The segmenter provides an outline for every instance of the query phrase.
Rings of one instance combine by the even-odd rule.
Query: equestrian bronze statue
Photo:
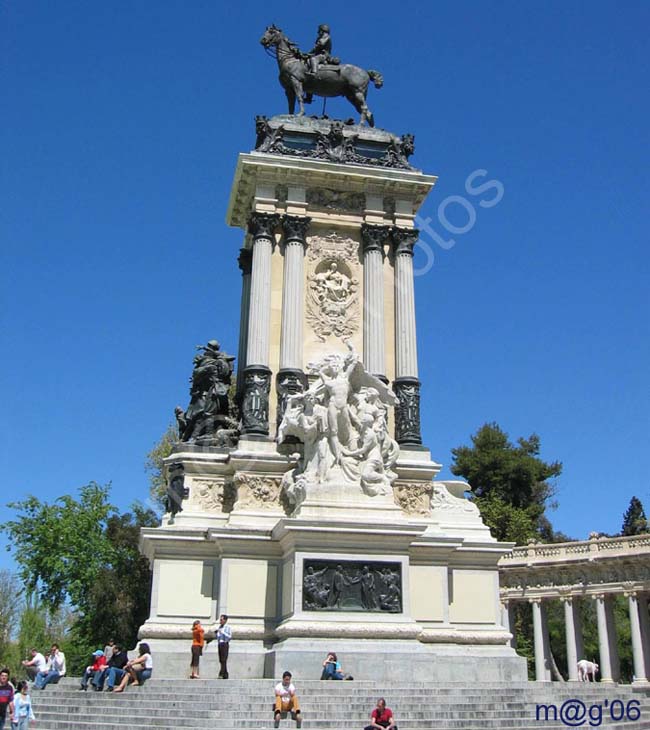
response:
[[[264,48],[270,50],[276,57],[280,71],[279,80],[285,91],[288,101],[289,114],[294,115],[296,99],[300,108],[299,116],[305,115],[304,102],[310,103],[312,95],[324,97],[344,96],[360,114],[360,125],[367,121],[370,126],[374,126],[374,118],[366,103],[366,98],[369,82],[372,80],[376,88],[381,88],[383,81],[382,74],[373,70],[366,70],[350,64],[341,64],[337,59],[330,56],[331,43],[328,26],[320,26],[316,46],[310,54],[304,54],[283,33],[281,29],[271,24],[266,30],[260,41]]]

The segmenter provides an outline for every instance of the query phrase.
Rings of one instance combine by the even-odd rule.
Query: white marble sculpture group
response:
[[[399,455],[399,446],[388,432],[388,408],[395,405],[395,395],[389,387],[366,371],[357,354],[351,347],[349,353],[328,355],[307,369],[313,381],[307,391],[290,396],[278,434],[278,442],[282,443],[289,436],[296,436],[304,445],[304,450],[295,468],[285,474],[283,488],[289,499],[296,507],[303,501],[311,485],[342,484],[356,485],[368,496],[386,495],[392,492],[392,484],[397,475],[391,470]]]

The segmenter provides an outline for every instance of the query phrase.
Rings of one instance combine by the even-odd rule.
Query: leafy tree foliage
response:
[[[554,493],[554,485],[549,480],[561,474],[562,466],[560,462],[547,463],[540,458],[540,438],[534,434],[527,439],[519,438],[516,445],[511,443],[507,434],[495,423],[483,425],[471,438],[473,446],[462,446],[452,449],[453,462],[451,469],[453,474],[464,477],[472,488],[473,497],[496,538],[523,544],[530,539],[553,538],[553,532],[545,513],[546,509],[553,506],[550,500]]]
[[[649,532],[648,521],[646,517],[642,503],[636,496],[632,496],[629,506],[623,517],[623,522],[621,532],[621,536],[629,536],[641,534]]]
[[[157,526],[158,519],[154,511],[135,504],[131,513],[121,514],[108,502],[109,486],[101,486],[93,482],[79,489],[79,499],[66,495],[49,504],[30,496],[26,500],[11,505],[18,513],[18,517],[1,527],[9,536],[10,549],[14,551],[20,577],[32,601],[24,615],[24,636],[33,635],[35,644],[53,634],[34,614],[40,609],[51,618],[66,607],[74,612],[68,640],[63,644],[71,654],[72,671],[87,664],[89,650],[101,646],[110,637],[127,646],[134,645],[138,627],[147,619],[151,577],[148,563],[138,552],[139,527]]]

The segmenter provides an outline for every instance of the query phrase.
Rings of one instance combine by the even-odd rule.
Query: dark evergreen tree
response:
[[[621,536],[630,536],[649,532],[648,523],[641,501],[635,496],[632,496],[629,506],[624,515],[621,533]]]

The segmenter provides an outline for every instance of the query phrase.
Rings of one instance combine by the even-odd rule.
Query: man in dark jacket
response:
[[[95,690],[98,691],[102,691],[107,677],[111,669],[120,670],[119,674],[122,676],[124,668],[128,661],[128,656],[126,651],[123,651],[119,645],[115,644],[113,647],[113,654],[108,661],[108,663],[104,670],[100,674],[96,675],[92,683]]]

